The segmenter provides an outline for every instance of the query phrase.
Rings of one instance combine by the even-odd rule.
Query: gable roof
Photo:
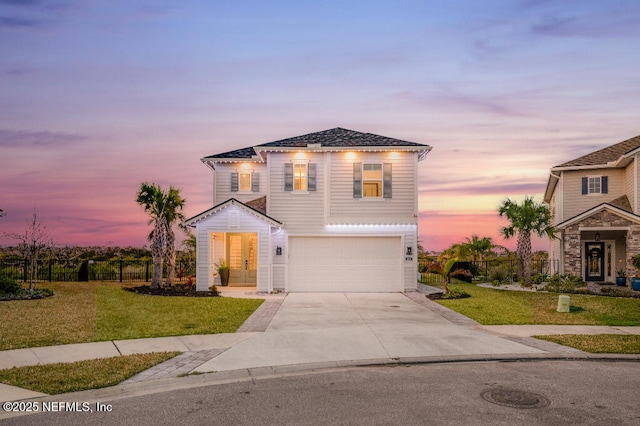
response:
[[[236,205],[246,212],[255,216],[269,223],[273,226],[281,227],[283,224],[279,221],[266,215],[262,212],[246,204],[241,202],[234,198],[230,198],[224,202],[217,205],[197,215],[185,220],[184,224],[187,226],[194,227],[196,223],[214,214],[231,205]]]
[[[627,154],[639,148],[640,148],[640,135],[624,141],[599,150],[567,162],[556,166],[557,168],[564,167],[578,167],[583,166],[606,165],[609,163],[615,162]]]
[[[556,225],[556,228],[561,229],[581,221],[603,210],[607,210],[619,216],[640,224],[640,216],[636,215],[631,212],[612,204],[614,202],[624,197],[621,197],[609,203],[603,203],[596,206],[579,214]]]
[[[202,159],[204,162],[218,159],[223,160],[235,159],[240,160],[244,160],[252,159],[259,155],[257,151],[268,150],[275,148],[381,148],[389,148],[393,147],[404,148],[412,148],[419,151],[429,151],[431,146],[368,133],[364,133],[337,127],[332,129],[326,130],[266,143],[254,146],[208,156]]]

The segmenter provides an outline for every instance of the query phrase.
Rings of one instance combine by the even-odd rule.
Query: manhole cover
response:
[[[489,402],[499,405],[515,408],[539,408],[548,406],[550,402],[548,399],[541,395],[534,393],[519,390],[501,389],[494,389],[481,392],[481,398]]]

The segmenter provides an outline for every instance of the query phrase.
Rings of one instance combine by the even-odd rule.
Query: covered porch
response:
[[[558,225],[562,253],[563,267],[563,273],[579,276],[586,282],[615,283],[617,275],[623,274],[627,277],[633,277],[637,272],[630,259],[640,252],[640,217],[614,206],[607,204],[603,204]]]

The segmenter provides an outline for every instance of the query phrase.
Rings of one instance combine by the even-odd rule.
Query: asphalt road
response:
[[[178,390],[139,397],[102,402],[112,411],[97,412],[94,402],[88,407],[94,412],[51,412],[6,419],[0,423],[10,425],[200,425],[346,424],[433,425],[556,425],[579,424],[612,425],[640,425],[640,363],[623,361],[523,361],[519,362],[482,362],[346,368],[340,370]]]

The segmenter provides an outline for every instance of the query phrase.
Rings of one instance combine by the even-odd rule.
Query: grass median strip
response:
[[[123,290],[120,283],[104,282],[55,282],[42,285],[54,290],[54,296],[38,300],[0,301],[0,350],[111,340],[198,334],[233,333],[264,301],[260,299],[241,299],[221,297],[208,297],[204,298],[186,297],[150,296],[137,294]]]
[[[605,353],[628,354],[640,354],[640,335],[634,335],[606,334],[604,335],[558,335],[532,336],[538,339],[549,341],[591,353]]]
[[[163,352],[159,353],[139,354],[75,362],[22,367],[15,367],[10,369],[0,370],[0,382],[27,389],[48,394],[58,394],[113,386],[143,371],[169,359],[179,354],[179,352]]]

